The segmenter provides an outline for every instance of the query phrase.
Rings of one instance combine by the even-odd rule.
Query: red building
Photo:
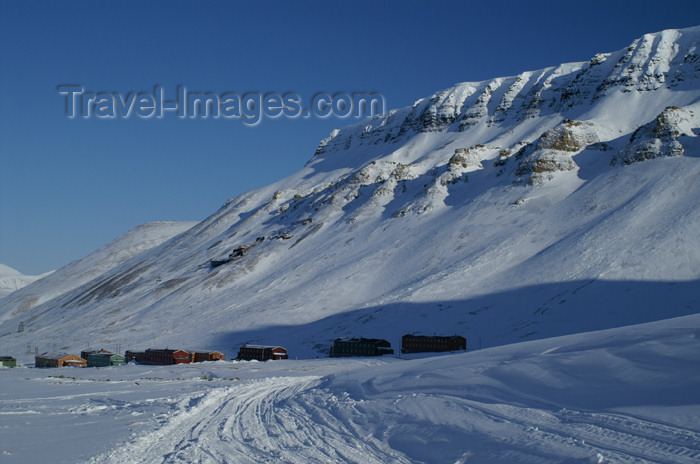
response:
[[[239,360],[257,360],[262,361],[273,360],[288,359],[287,351],[284,347],[274,346],[246,345],[241,347],[237,358]]]
[[[192,360],[192,355],[188,352],[184,350],[179,350],[169,349],[147,349],[145,352],[145,356],[144,363],[149,364],[160,364],[164,365],[175,364],[189,364]]]
[[[451,336],[420,336],[408,334],[402,337],[402,353],[429,352],[436,352],[451,351],[466,350],[466,338],[457,335]]]
[[[224,354],[220,352],[216,351],[193,351],[192,354],[192,362],[197,363],[195,362],[213,361],[224,360],[225,358]]]

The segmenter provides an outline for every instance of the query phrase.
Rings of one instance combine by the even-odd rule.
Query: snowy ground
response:
[[[331,462],[524,463],[695,463],[700,461],[700,314],[654,323],[517,344],[461,354],[416,359],[380,358],[294,360],[271,362],[229,362],[174,366],[127,366],[119,368],[0,369],[0,454],[2,463],[54,462],[127,463],[249,463],[272,462],[301,463]]]

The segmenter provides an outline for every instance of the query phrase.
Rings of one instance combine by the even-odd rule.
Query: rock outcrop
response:
[[[659,157],[680,156],[684,154],[684,148],[678,138],[682,136],[695,137],[691,122],[693,115],[693,111],[675,107],[668,107],[652,121],[638,128],[631,136],[628,145],[621,150],[613,157],[611,164],[629,164]]]

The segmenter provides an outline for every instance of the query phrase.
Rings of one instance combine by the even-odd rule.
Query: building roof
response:
[[[59,360],[64,358],[73,356],[74,357],[82,359],[79,356],[65,353],[57,352],[46,352],[48,353],[43,353],[39,355],[36,355],[36,358],[47,359],[52,359]]]
[[[264,349],[277,349],[279,348],[284,349],[283,347],[274,345],[249,345],[247,344],[240,348]]]
[[[116,353],[106,352],[102,353],[102,352],[98,353],[91,353],[90,356],[109,357],[111,357],[109,358],[116,356],[123,357],[125,356]]]
[[[339,338],[334,341],[347,342],[354,342],[371,343],[384,342],[389,343],[388,341],[384,339],[372,338],[366,338],[362,337],[358,338],[354,337],[347,337],[343,338]]]
[[[180,349],[171,349],[167,348],[163,349],[156,349],[150,348],[144,351],[151,352],[163,352],[170,353],[170,354],[180,351],[188,352],[186,350]]]

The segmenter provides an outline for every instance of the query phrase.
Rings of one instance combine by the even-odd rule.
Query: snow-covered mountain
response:
[[[0,264],[0,298],[4,297],[17,290],[24,287],[37,280],[50,274],[51,272],[39,275],[25,275],[14,269],[4,264]]]
[[[131,258],[181,233],[196,224],[195,222],[176,222],[164,221],[144,224],[131,230],[85,257],[70,263],[56,271],[38,276],[27,284],[34,282],[29,288],[18,287],[11,295],[7,295],[5,299],[0,299],[0,306],[13,310],[4,309],[0,311],[0,321],[6,321],[15,315],[13,311],[24,313],[47,302],[49,307],[52,300],[107,272]],[[0,270],[4,276],[4,269],[13,270],[4,265]],[[46,279],[39,282],[35,282],[40,276]]]
[[[657,320],[700,312],[700,231],[700,145],[695,134],[700,126],[700,27],[644,35],[623,50],[595,55],[589,62],[572,63],[487,81],[462,83],[403,108],[330,133],[303,169],[279,182],[234,198],[207,219],[159,245],[100,268],[101,258],[72,264],[0,301],[0,346],[14,348],[57,346],[65,350],[119,342],[127,348],[173,345],[233,351],[244,342],[273,343],[289,347],[291,356],[310,357],[326,354],[332,338],[351,335],[385,337],[395,344],[404,332],[459,333],[467,337],[469,347],[488,346]]]

